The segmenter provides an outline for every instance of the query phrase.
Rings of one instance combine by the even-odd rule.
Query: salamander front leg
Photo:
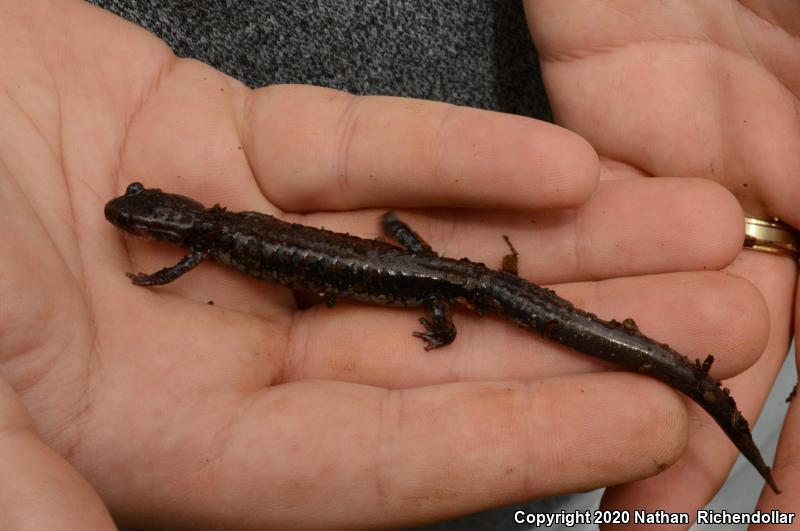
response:
[[[414,231],[397,217],[394,212],[390,211],[383,215],[381,221],[383,230],[386,235],[394,239],[411,252],[422,255],[437,256],[430,246]]]
[[[452,342],[456,338],[457,331],[452,321],[452,316],[450,307],[447,301],[438,298],[431,303],[431,321],[422,316],[419,321],[425,326],[426,332],[414,332],[413,336],[421,338],[427,342],[424,350],[430,350],[444,346]]]
[[[164,268],[150,275],[142,273],[137,274],[125,273],[136,285],[143,286],[162,285],[171,282],[192,269],[201,263],[205,256],[205,251],[195,251],[186,256],[173,266]]]

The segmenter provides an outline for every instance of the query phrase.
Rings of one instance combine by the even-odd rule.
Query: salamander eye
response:
[[[142,184],[138,182],[133,182],[128,186],[126,190],[125,195],[129,196],[136,195],[142,192],[144,188]]]

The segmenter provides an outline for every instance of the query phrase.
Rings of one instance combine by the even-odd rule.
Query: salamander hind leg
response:
[[[143,286],[162,285],[171,282],[192,269],[201,263],[205,256],[205,251],[195,251],[186,256],[173,266],[164,268],[152,274],[138,273],[140,274],[125,273],[136,285]]]
[[[437,299],[431,302],[431,321],[421,316],[420,321],[427,331],[421,332],[415,331],[413,335],[426,341],[425,350],[430,350],[444,346],[450,343],[455,339],[457,332],[452,320],[452,315],[449,304],[445,300]]]
[[[394,239],[410,251],[417,254],[433,256],[437,256],[430,246],[414,231],[405,223],[398,218],[394,212],[390,211],[382,215],[381,223],[384,233],[388,236]]]
[[[502,271],[515,276],[518,276],[518,260],[519,254],[512,244],[509,237],[504,234],[502,235],[511,252],[511,253],[503,256],[501,268]]]

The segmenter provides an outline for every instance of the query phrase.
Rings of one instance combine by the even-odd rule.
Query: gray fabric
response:
[[[253,87],[279,83],[303,83],[327,86],[361,94],[389,94],[429,99],[552,119],[538,70],[535,49],[528,33],[520,2],[511,0],[444,0],[430,1],[376,0],[343,1],[285,0],[226,1],[90,0],[146,28],[165,40],[178,55],[202,60]]]

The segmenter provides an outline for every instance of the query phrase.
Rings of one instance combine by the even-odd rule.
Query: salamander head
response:
[[[199,215],[205,210],[201,204],[184,196],[165,193],[158,189],[146,189],[141,183],[135,182],[127,187],[125,194],[109,201],[105,207],[105,218],[119,228],[134,235],[151,239],[185,244],[190,238]]]

